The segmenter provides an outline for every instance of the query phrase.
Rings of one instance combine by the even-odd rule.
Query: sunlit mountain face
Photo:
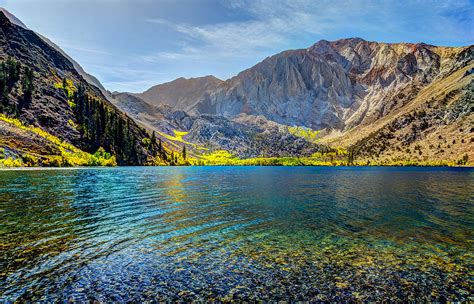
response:
[[[318,144],[324,144],[328,149],[340,147],[357,152],[360,161],[391,163],[399,161],[439,161],[450,159],[455,162],[472,153],[469,124],[472,120],[472,89],[473,47],[440,47],[423,44],[398,43],[392,44],[365,41],[359,37],[328,42],[323,40],[306,49],[286,51],[268,58],[225,82],[212,77],[178,80],[153,87],[141,94],[116,94],[117,105],[126,111],[133,113],[134,117],[152,129],[170,134],[176,129],[187,131],[187,138],[198,145],[231,151],[241,157],[298,155],[309,156],[322,148],[294,148],[295,137],[286,142],[281,137],[291,136],[293,126],[305,128],[308,132],[299,137],[311,144],[310,133],[317,132]],[[281,147],[275,147],[269,151],[258,145],[270,136],[275,141],[281,142]],[[249,134],[262,134],[256,138]],[[193,89],[197,83],[200,89]],[[142,104],[150,105],[143,109]]]

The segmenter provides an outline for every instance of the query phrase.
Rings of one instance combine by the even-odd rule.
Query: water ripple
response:
[[[57,300],[90,301],[199,300],[257,300],[372,301],[382,298],[395,300],[474,300],[472,295],[474,206],[474,173],[472,169],[378,168],[265,168],[244,167],[142,168],[125,168],[66,170],[0,171],[0,300],[52,301]]]

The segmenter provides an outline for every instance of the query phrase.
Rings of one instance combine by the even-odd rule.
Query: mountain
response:
[[[1,7],[0,8],[0,12],[4,12],[3,13],[12,23],[25,29],[29,29],[28,28],[22,21],[12,14],[7,10]]]
[[[193,110],[199,113],[213,114],[230,117],[243,113],[251,115],[262,115],[271,120],[288,125],[298,124],[315,129],[330,128],[340,130],[347,130],[363,123],[370,123],[385,115],[393,109],[403,105],[421,88],[472,61],[472,47],[462,48],[437,47],[424,44],[395,44],[370,42],[357,38],[331,42],[323,40],[307,49],[286,51],[268,58],[251,68],[228,80],[216,90],[197,103]]]
[[[105,97],[109,95],[106,90],[97,78],[92,75],[88,74],[75,60],[65,53],[62,49],[49,39],[39,33],[35,33],[39,36],[48,44],[59,52],[70,61],[72,62],[74,67],[79,74],[90,84],[95,86],[101,90]],[[3,12],[6,17],[14,24],[19,26],[25,29],[29,29],[22,21],[12,14],[7,10],[1,7],[0,8],[0,12]]]
[[[323,40],[306,49],[290,50],[269,57],[225,82],[212,76],[187,79],[183,78],[155,86],[140,94],[107,92],[97,79],[84,71],[81,66],[50,40],[32,31],[10,13],[1,10],[0,19],[0,162],[17,160],[34,165],[120,164],[125,165],[160,164],[186,164],[184,149],[191,156],[202,159],[208,154],[225,150],[241,158],[280,157],[323,157],[324,163],[389,164],[472,164],[474,159],[473,121],[474,117],[474,47],[442,47],[424,44],[371,42],[358,38],[343,39],[331,42]]]
[[[321,145],[291,133],[288,127],[268,120],[263,117],[253,117],[242,115],[231,120],[221,116],[207,115],[193,115],[166,104],[155,106],[149,104],[138,97],[125,93],[114,93],[113,97],[114,103],[117,107],[128,114],[146,128],[156,131],[158,137],[176,150],[181,149],[182,145],[186,145],[190,155],[198,157],[205,152],[224,150],[244,158],[263,156],[269,157],[298,156],[308,156],[314,153],[330,149],[325,145]],[[175,131],[186,132],[185,141],[175,138]]]
[[[283,126],[299,126],[319,131],[320,143],[334,147],[340,147],[357,152],[361,161],[378,161],[385,162],[410,161],[419,162],[448,160],[455,162],[467,155],[470,160],[474,158],[472,144],[472,129],[468,123],[473,121],[472,110],[472,92],[474,47],[442,47],[419,43],[383,43],[366,41],[360,38],[350,38],[330,42],[323,40],[306,49],[289,50],[268,58],[226,81],[216,81],[211,84],[190,85],[185,78],[151,88],[147,93],[136,95],[140,100],[153,105],[166,103],[176,110],[183,110],[192,117],[220,117],[219,121],[237,122],[241,116],[246,117],[244,124],[251,125],[261,119]],[[383,141],[379,133],[386,134],[393,132],[394,139],[384,140],[384,149],[372,149]],[[187,129],[190,133],[187,138],[203,138],[190,125]],[[159,110],[147,109],[149,117]],[[453,137],[456,144],[446,142]],[[213,139],[209,139],[209,145],[214,145]]]
[[[135,165],[157,162],[166,162],[166,153],[157,153],[157,142],[150,142],[150,136],[145,129],[140,126],[110,103],[100,88],[87,81],[77,69],[77,64],[56,47],[31,30],[10,21],[3,10],[0,14],[0,89],[2,93],[0,99],[0,132],[2,136],[0,142],[2,155],[20,158],[24,160],[34,158],[41,164],[53,163],[57,165],[71,165],[84,163],[76,159],[102,150],[99,154],[110,153],[114,155],[118,164]],[[41,149],[34,148],[38,142],[43,142],[45,146]]]
[[[193,107],[195,103],[206,96],[207,93],[216,89],[223,81],[213,76],[207,76],[203,77],[193,78],[188,79],[184,78],[179,78],[170,82],[154,86],[142,93],[135,95],[148,103],[153,105],[166,104],[170,105],[178,109],[187,110],[191,107]]]

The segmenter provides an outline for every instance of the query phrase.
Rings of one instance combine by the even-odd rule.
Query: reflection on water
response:
[[[470,169],[403,168],[323,168],[233,167],[147,168],[125,168],[65,170],[0,171],[0,300],[93,300],[106,301],[247,299],[280,300],[458,300],[473,301],[473,281],[474,171]]]

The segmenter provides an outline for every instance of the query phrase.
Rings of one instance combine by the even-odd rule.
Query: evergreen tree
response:
[[[183,145],[182,152],[183,159],[186,160],[186,145]]]
[[[68,90],[67,87],[68,89],[67,80],[65,76],[62,81],[62,87],[66,94],[66,95],[68,94]]]
[[[33,77],[34,77],[32,69],[26,66],[25,71],[25,76],[24,76],[22,85],[24,96],[23,94],[24,104],[28,104],[32,101],[32,97],[34,88]]]
[[[153,131],[152,134],[151,139],[151,143],[152,147],[156,147],[157,145],[155,131]]]

